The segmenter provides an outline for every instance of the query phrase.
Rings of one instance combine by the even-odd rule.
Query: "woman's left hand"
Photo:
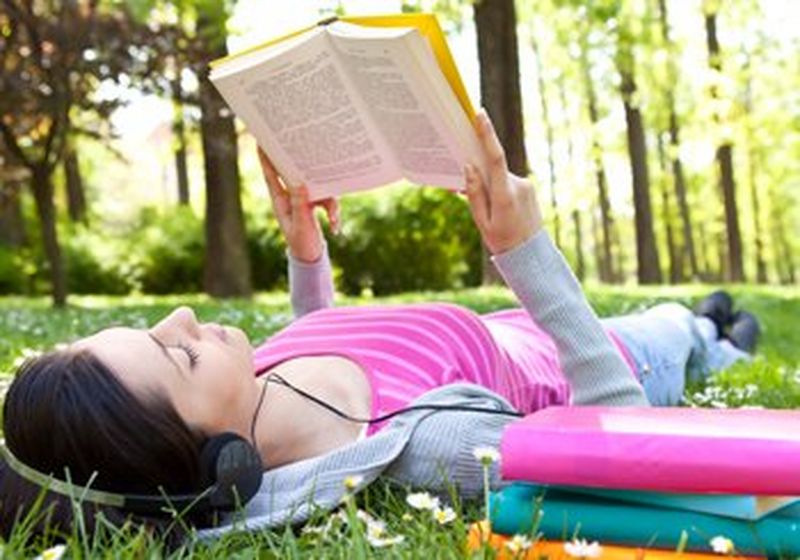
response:
[[[480,143],[484,153],[484,158],[488,165],[488,181],[485,181],[480,172],[471,164],[465,168],[466,192],[474,220],[486,245],[493,255],[508,251],[527,240],[542,228],[542,219],[534,188],[530,181],[516,176],[509,172],[504,151],[490,120],[483,110],[477,116],[477,130]]]
[[[336,198],[328,198],[314,202],[310,201],[307,187],[287,188],[268,156],[259,148],[258,153],[262,169],[269,191],[275,213],[291,254],[296,259],[306,262],[315,262],[321,257],[323,248],[323,236],[319,222],[314,213],[314,208],[319,206],[325,209],[332,231],[337,232],[339,225],[339,208]]]

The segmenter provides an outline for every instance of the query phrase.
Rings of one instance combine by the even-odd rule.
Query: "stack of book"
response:
[[[604,560],[717,560],[720,553],[695,553],[676,548],[671,550],[654,548],[649,545],[637,546],[627,546],[603,544],[585,541],[581,542],[577,539],[570,541],[545,539],[540,537],[531,538],[524,535],[510,536],[491,531],[488,522],[482,521],[471,526],[468,534],[467,549],[472,552],[484,551],[488,548],[494,549],[497,560],[566,560],[576,558],[597,558]],[[759,557],[741,555],[733,550],[726,556],[740,560],[751,560]]]
[[[602,490],[579,487],[545,487],[527,483],[515,483],[492,495],[490,513],[492,532],[501,535],[539,535],[548,540],[569,541],[576,538],[598,541],[604,548],[613,545],[639,549],[670,551],[680,550],[713,553],[713,538],[720,537],[730,540],[737,554],[795,557],[800,554],[800,499],[735,495],[681,494],[639,491]]]
[[[492,496],[490,514],[492,532],[502,535],[539,535],[548,540],[570,540],[576,537],[612,546],[711,553],[715,536],[730,540],[737,554],[796,557],[800,551],[800,413],[785,411],[579,407],[545,409],[510,425],[504,434],[501,449],[503,479],[514,482]]]

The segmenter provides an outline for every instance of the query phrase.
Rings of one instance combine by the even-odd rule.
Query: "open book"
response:
[[[485,169],[473,123],[474,113],[436,18],[429,14],[407,14],[392,16],[359,17],[335,19],[293,33],[250,50],[212,62],[210,78],[232,109],[243,121],[291,187],[306,184],[313,200],[350,191],[369,189],[405,178],[414,182],[456,189],[463,187],[463,169],[466,162]]]

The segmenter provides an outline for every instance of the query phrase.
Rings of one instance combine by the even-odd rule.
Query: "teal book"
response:
[[[698,512],[745,520],[757,520],[769,515],[782,516],[795,516],[800,507],[800,498],[793,496],[767,496],[724,494],[673,493],[650,491],[605,489],[585,487],[559,486],[551,486],[549,488],[573,494],[595,496],[608,499],[637,504]]]
[[[739,554],[756,554],[772,556],[800,556],[800,516],[790,516],[784,511],[755,520],[737,519],[710,514],[641,504],[550,489],[543,491],[541,486],[518,483],[492,494],[490,515],[493,531],[503,534],[529,533],[534,530],[534,519],[538,520],[535,531],[550,539],[570,539],[575,536],[605,543],[670,549],[675,548],[685,539],[686,551],[712,552],[709,542],[715,536],[721,535],[733,540]]]

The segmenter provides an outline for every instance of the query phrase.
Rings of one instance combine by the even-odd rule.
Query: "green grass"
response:
[[[377,555],[431,558],[462,556],[467,525],[482,516],[480,504],[454,502],[457,519],[442,527],[426,512],[411,511],[405,503],[405,491],[377,483],[344,510],[351,523],[336,521],[325,535],[289,528],[228,537],[209,544],[191,543],[173,553],[203,557],[276,558],[303,556],[337,558],[356,558]],[[25,356],[92,333],[110,325],[142,327],[152,323],[180,303],[193,306],[200,319],[236,325],[245,330],[256,343],[286,324],[291,317],[286,294],[261,294],[252,301],[218,302],[202,296],[160,297],[73,297],[67,310],[53,310],[46,299],[0,298],[0,372],[5,380]],[[759,315],[765,330],[757,359],[751,363],[739,365],[707,382],[687,389],[687,400],[703,406],[752,406],[800,408],[800,289],[740,286],[731,288],[738,304]],[[693,286],[641,288],[589,287],[586,293],[600,316],[632,312],[663,300],[677,300],[690,305],[709,291],[709,287]],[[120,532],[109,528],[101,538],[82,537],[76,532],[67,543],[72,557],[149,557],[164,554],[163,544],[143,532],[130,528]],[[435,300],[461,303],[482,313],[514,305],[514,298],[506,289],[490,288],[455,292],[405,294],[389,298],[340,299],[338,304],[357,304]],[[363,523],[354,519],[358,507],[383,520],[390,535],[403,535],[404,542],[378,550],[368,543]],[[3,557],[40,552],[43,542],[26,549],[14,540],[5,546]],[[323,526],[330,516],[322,515],[309,526]]]

